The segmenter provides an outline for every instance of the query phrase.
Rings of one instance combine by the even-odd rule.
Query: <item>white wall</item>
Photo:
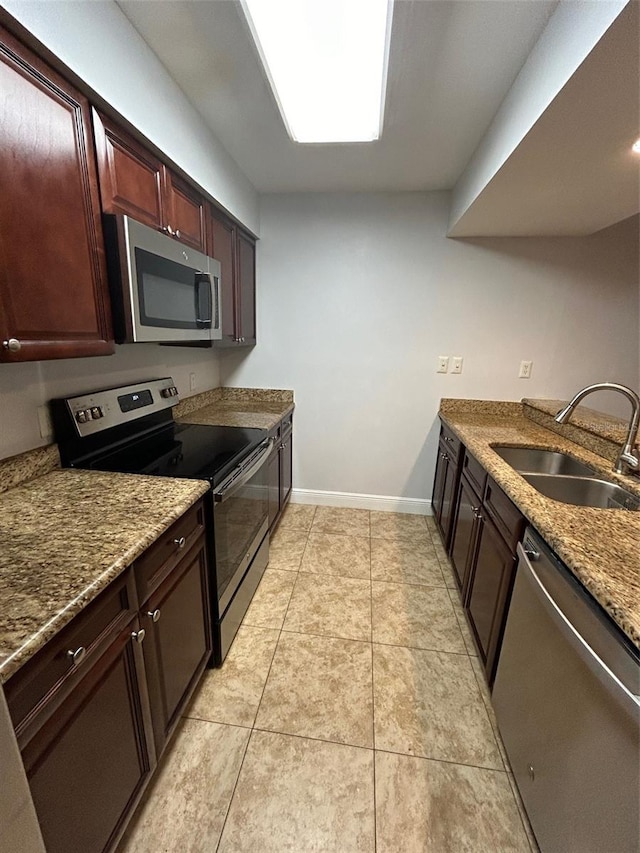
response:
[[[253,232],[259,233],[258,197],[252,185],[194,108],[157,58],[113,0],[82,0],[75,2],[63,0],[3,0],[3,7],[143,134]]]
[[[447,193],[407,194],[323,194],[263,196],[261,213],[262,233],[258,257],[258,301],[259,345],[251,352],[224,354],[221,364],[222,384],[290,388],[295,391],[295,488],[420,498],[430,495],[436,444],[436,414],[441,396],[520,400],[523,396],[566,397],[593,380],[613,379],[638,387],[638,226],[637,218],[588,238],[512,238],[457,241],[445,238],[450,200]],[[435,373],[437,355],[463,356],[463,375]],[[520,359],[534,360],[532,379],[517,379]]]
[[[36,408],[51,399],[119,385],[130,384],[147,379],[173,376],[181,397],[218,387],[220,383],[218,353],[207,349],[162,346],[154,344],[130,344],[116,347],[116,354],[112,356],[9,364],[0,364],[0,459],[49,443],[53,438],[43,438],[40,434]],[[196,378],[196,390],[190,391],[190,375],[193,371]]]
[[[455,227],[475,200],[521,142],[630,0],[561,0],[501,105],[488,129],[456,184],[452,196],[449,229],[455,235]]]

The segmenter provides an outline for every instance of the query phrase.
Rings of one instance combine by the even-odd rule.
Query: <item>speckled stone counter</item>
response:
[[[293,392],[288,390],[233,388],[221,388],[181,401],[174,411],[174,416],[182,422],[210,425],[233,426],[270,430],[284,417],[294,410]]]
[[[574,506],[552,500],[539,493],[493,451],[492,445],[505,445],[541,447],[568,453],[599,471],[608,479],[618,482],[630,491],[640,494],[640,482],[635,478],[614,474],[608,460],[525,417],[520,404],[489,404],[465,407],[465,403],[478,401],[448,401],[444,401],[439,414],[468,449],[479,461],[568,567],[607,611],[628,637],[640,648],[640,512]]]
[[[208,489],[204,481],[64,469],[57,469],[0,494],[0,684],[4,682],[151,544]]]

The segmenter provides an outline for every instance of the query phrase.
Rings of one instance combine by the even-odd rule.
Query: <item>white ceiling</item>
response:
[[[238,0],[118,0],[119,5],[259,192],[345,191],[421,191],[453,189],[558,4],[557,0],[395,0],[383,137],[374,143],[299,145],[288,137]],[[631,1],[504,163],[448,233],[452,236],[590,234],[640,211],[640,159],[630,153],[630,144],[640,133],[640,3]]]
[[[231,0],[120,0],[119,5],[254,185],[261,192],[408,190],[452,189],[558,2],[554,0],[395,0],[383,138],[373,143],[301,146],[288,137],[239,5]]]

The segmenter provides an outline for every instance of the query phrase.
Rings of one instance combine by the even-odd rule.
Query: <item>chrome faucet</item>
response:
[[[616,383],[604,382],[587,386],[578,392],[573,398],[555,417],[555,421],[560,424],[567,423],[578,404],[588,395],[594,392],[604,390],[612,390],[620,392],[632,403],[632,413],[629,423],[628,432],[625,442],[620,450],[613,469],[616,473],[623,474],[640,471],[640,460],[634,451],[640,422],[640,399],[636,393],[627,387]]]

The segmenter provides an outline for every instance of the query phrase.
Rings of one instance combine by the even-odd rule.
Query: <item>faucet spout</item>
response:
[[[555,421],[560,424],[564,424],[568,422],[574,410],[585,397],[596,391],[611,390],[621,393],[631,402],[632,412],[625,441],[614,464],[614,471],[621,474],[625,474],[631,471],[640,471],[640,460],[635,451],[635,446],[637,439],[640,422],[640,399],[634,391],[627,387],[617,383],[605,382],[590,385],[580,390],[564,408],[559,411],[555,417]]]

